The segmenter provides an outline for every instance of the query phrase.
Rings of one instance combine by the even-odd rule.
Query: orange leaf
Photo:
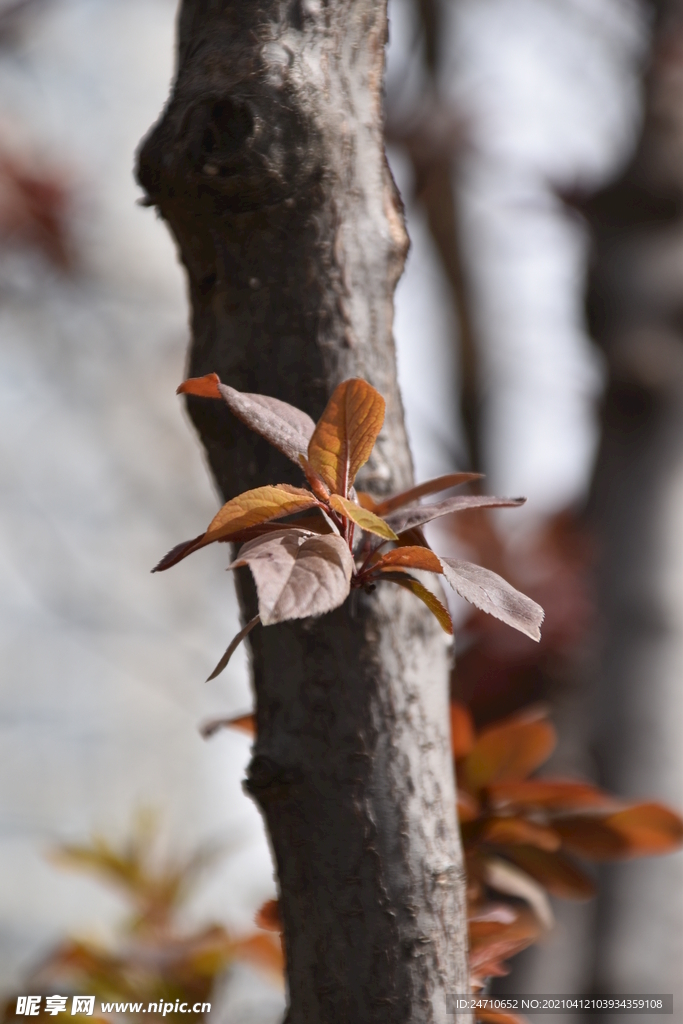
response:
[[[592,880],[568,858],[558,851],[552,853],[532,846],[513,845],[504,848],[505,856],[537,881],[551,894],[562,898],[575,899],[588,899],[596,893]]]
[[[467,755],[473,748],[475,741],[474,725],[470,711],[464,704],[453,700],[450,705],[451,731],[451,742],[453,755],[456,760]]]
[[[281,942],[276,938],[268,934],[257,933],[235,942],[234,947],[234,955],[240,959],[245,960],[266,971],[281,977],[284,969],[284,959]]]
[[[481,473],[457,472],[448,474],[432,479],[382,501],[373,509],[377,514],[384,515],[404,506],[417,501],[422,497],[440,492],[470,481],[483,478]]]
[[[608,815],[582,816],[569,816],[554,822],[566,848],[589,859],[598,861],[669,853],[683,844],[683,822],[679,816],[660,804],[651,803],[635,805]]]
[[[366,492],[358,491],[357,494],[357,498],[360,506],[370,511],[376,511],[376,503],[372,496]]]
[[[382,571],[394,569],[398,567],[412,568],[441,574],[443,570],[440,560],[430,549],[419,546],[400,546],[386,553],[379,559],[374,568]]]
[[[310,491],[284,484],[262,486],[246,492],[227,502],[220,510],[210,524],[204,536],[205,544],[228,537],[241,530],[291,514],[309,509],[318,505],[318,501]]]
[[[396,584],[410,591],[421,600],[435,616],[446,633],[453,635],[453,625],[449,612],[433,593],[417,580],[408,574],[399,570],[392,573],[387,572],[383,575],[383,579]]]
[[[369,458],[384,421],[385,403],[381,395],[364,380],[353,378],[339,385],[335,390],[313,433],[308,448],[308,461],[332,492],[346,497],[358,471]]]
[[[257,912],[255,918],[255,922],[257,926],[265,930],[278,932],[282,932],[282,923],[279,911],[279,900],[275,899],[267,900]]]
[[[222,395],[219,389],[220,379],[216,373],[211,373],[202,377],[186,379],[177,389],[176,394],[185,394],[214,399],[222,399]]]
[[[200,728],[200,734],[205,738],[209,738],[222,728],[232,728],[238,731],[241,731],[252,737],[256,736],[256,722],[254,714],[248,714],[230,718],[215,719],[208,722]]]
[[[383,520],[372,512],[337,494],[333,494],[329,501],[329,505],[334,511],[351,520],[365,530],[388,540],[398,540],[397,536]]]
[[[531,720],[528,714],[522,714],[487,728],[480,734],[474,747],[464,761],[460,769],[462,783],[474,791],[499,781],[523,779],[537,768],[548,758],[556,743],[555,729],[547,722],[542,720]]]
[[[542,808],[550,811],[569,810],[577,808],[603,808],[615,805],[615,798],[587,783],[556,779],[533,779],[518,781],[501,781],[490,784],[486,789],[491,804],[498,808]]]
[[[476,820],[479,816],[480,810],[479,804],[474,797],[459,788],[457,791],[457,809],[458,819],[461,824]]]
[[[504,817],[487,819],[480,835],[482,841],[498,844],[527,844],[548,851],[555,851],[560,847],[561,843],[560,835],[551,828],[539,825],[521,818]]]

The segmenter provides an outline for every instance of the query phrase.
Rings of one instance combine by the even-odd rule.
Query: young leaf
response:
[[[514,921],[483,919],[470,919],[468,923],[470,954],[470,970],[477,975],[504,975],[508,971],[501,969],[503,960],[514,955],[531,944],[538,938],[541,931],[537,918],[529,911],[517,912]]]
[[[370,532],[387,540],[398,540],[397,536],[385,522],[380,517],[338,494],[333,494],[328,503],[332,509],[343,516],[350,519],[364,530]]]
[[[578,809],[615,807],[615,798],[587,783],[553,779],[533,779],[516,781],[501,781],[487,785],[488,799],[494,807],[501,809],[544,809],[548,811],[568,811]]]
[[[383,574],[382,579],[392,582],[410,591],[421,600],[435,616],[446,633],[453,635],[453,625],[449,612],[434,594],[408,573],[399,570],[391,573],[387,572]]]
[[[447,581],[458,594],[481,610],[490,614],[523,633],[536,641],[540,641],[540,626],[545,615],[541,606],[517,590],[495,573],[480,566],[447,558],[442,558],[443,572]]]
[[[397,509],[418,501],[422,497],[440,492],[483,477],[480,473],[458,472],[444,475],[425,482],[382,501],[370,509],[383,516]]]
[[[374,564],[373,569],[382,571],[393,570],[400,567],[411,568],[442,574],[443,570],[440,559],[429,549],[419,546],[400,546],[386,553]]]
[[[559,851],[551,853],[531,846],[514,845],[506,847],[504,851],[506,857],[511,860],[539,882],[550,894],[563,898],[583,900],[590,898],[595,894],[595,886],[589,877]]]
[[[489,507],[517,507],[525,503],[526,498],[500,498],[489,496],[466,496],[450,497],[441,502],[423,505],[417,505],[392,512],[386,516],[386,520],[395,532],[399,534],[407,530],[415,528],[442,516],[467,509]]]
[[[207,679],[207,682],[212,680],[218,676],[227,666],[234,652],[243,640],[260,621],[259,615],[256,615],[240,630],[232,640],[216,667]]]
[[[550,755],[556,743],[556,732],[548,722],[541,720],[528,720],[524,714],[498,724],[492,725],[481,732],[474,747],[463,762],[460,771],[461,782],[474,791],[500,781],[523,779],[542,764]]]
[[[241,530],[317,506],[319,502],[310,491],[284,484],[263,486],[243,493],[227,502],[219,511],[210,524],[204,536],[204,544],[226,538]]]
[[[534,846],[544,850],[552,852],[560,848],[561,842],[560,834],[552,828],[540,825],[522,818],[512,817],[494,817],[486,820],[480,835],[482,841],[499,845],[504,844],[524,844]]]
[[[288,620],[320,615],[341,605],[349,594],[351,577],[354,569],[353,558],[346,543],[336,535],[312,536],[306,532],[292,528],[252,541],[244,546],[230,568],[248,564],[256,584],[260,617],[265,626]]]
[[[364,380],[353,378],[339,385],[335,390],[313,433],[308,448],[308,461],[333,493],[346,497],[358,471],[369,457],[384,421],[385,403],[381,395]]]
[[[227,385],[222,384],[216,374],[210,374],[205,377],[189,379],[179,386],[178,392],[212,398],[223,398],[235,416],[251,429],[263,437],[299,466],[299,456],[306,453],[309,442],[315,428],[314,422],[307,414],[290,404],[269,396],[241,392]]]

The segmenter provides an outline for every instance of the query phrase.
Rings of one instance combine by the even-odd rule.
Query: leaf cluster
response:
[[[215,860],[218,850],[206,847],[186,857],[166,858],[159,856],[157,830],[151,817],[140,817],[127,842],[118,848],[99,836],[87,844],[62,846],[54,855],[58,864],[93,873],[120,893],[131,910],[115,942],[105,946],[89,939],[67,939],[54,949],[28,981],[33,991],[51,995],[54,991],[91,994],[104,1001],[148,1002],[210,1002],[215,983],[236,960],[245,960],[280,978],[283,965],[280,941],[262,930],[242,937],[231,935],[222,925],[212,924],[191,931],[182,927],[178,918],[201,872]],[[14,1020],[15,999],[7,1002],[2,1020]],[[154,1013],[145,1015],[145,1019],[156,1020]]]
[[[306,485],[274,484],[255,488],[230,499],[219,511],[203,534],[176,546],[159,562],[154,571],[166,570],[196,550],[215,542],[230,542],[242,545],[229,569],[248,566],[255,581],[259,613],[236,635],[210,678],[222,671],[239,643],[259,622],[264,625],[324,614],[342,605],[353,588],[372,592],[378,583],[389,582],[408,590],[425,603],[447,633],[454,631],[446,605],[409,570],[428,572],[443,577],[457,593],[476,606],[538,641],[544,611],[495,573],[471,563],[437,556],[427,543],[421,527],[436,518],[469,508],[519,506],[525,499],[464,495],[422,505],[421,500],[477,478],[477,473],[451,473],[379,501],[354,488],[355,477],[370,456],[384,421],[385,400],[369,383],[354,377],[337,386],[317,424],[298,408],[268,396],[243,393],[222,383],[215,373],[183,382],[178,393],[225,401],[235,416],[273,445],[300,468]]]
[[[659,803],[626,804],[587,782],[553,777],[529,778],[548,758],[556,743],[556,732],[542,709],[531,708],[488,726],[476,735],[470,713],[464,704],[451,704],[452,741],[458,788],[458,809],[467,869],[471,972],[474,984],[483,986],[485,978],[509,973],[505,960],[537,940],[554,923],[547,894],[568,899],[587,899],[595,894],[594,882],[580,861],[601,862],[668,853],[683,845],[683,818]]]

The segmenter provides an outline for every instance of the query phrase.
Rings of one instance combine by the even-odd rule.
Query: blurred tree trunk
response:
[[[409,484],[412,472],[395,374],[392,334],[393,293],[408,248],[400,209],[383,153],[381,99],[386,21],[386,5],[375,0],[230,0],[185,0],[180,7],[178,73],[167,109],[141,147],[139,181],[170,224],[188,274],[192,311],[191,376],[216,371],[225,383],[292,402],[317,418],[336,383],[355,374],[369,380],[387,399],[387,421],[362,485],[380,495]],[[447,1021],[446,994],[467,991],[463,869],[456,824],[447,714],[448,653],[437,625],[412,596],[383,589],[316,621],[283,624],[252,632],[258,732],[246,785],[264,814],[277,866],[287,961],[290,1024]],[[188,404],[224,498],[267,482],[300,480],[290,464],[214,402],[195,399]],[[250,619],[256,607],[249,579],[241,575],[238,584],[243,614]]]
[[[602,550],[601,586],[605,641],[598,679],[599,707],[597,745],[604,785],[627,797],[655,797],[681,808],[683,695],[683,236],[683,3],[679,0],[651,3],[654,20],[653,47],[645,82],[645,118],[636,153],[620,179],[590,201],[587,211],[596,242],[589,291],[589,315],[593,332],[608,357],[609,385],[604,405],[602,445],[596,472],[593,502]],[[674,991],[674,1012],[680,1021],[683,1002],[683,854],[608,869],[599,905],[594,986],[601,991]]]

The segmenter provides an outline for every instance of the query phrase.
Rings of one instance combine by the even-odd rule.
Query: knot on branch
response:
[[[295,766],[284,766],[263,755],[256,755],[252,760],[247,770],[247,777],[244,783],[244,790],[260,803],[267,799],[283,796],[290,791],[291,786],[302,779],[302,770]]]

